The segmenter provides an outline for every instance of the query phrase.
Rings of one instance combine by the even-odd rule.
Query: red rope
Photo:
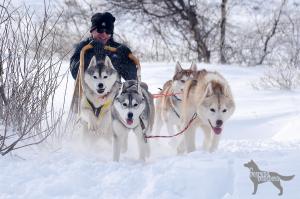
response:
[[[190,126],[192,122],[196,119],[197,115],[197,113],[194,113],[192,117],[186,127],[182,130],[176,134],[172,135],[165,135],[161,136],[157,135],[148,135],[150,136],[144,135],[144,138],[145,140],[149,138],[169,138],[177,136],[185,132]]]
[[[159,98],[165,96],[174,96],[178,94],[183,94],[181,93],[162,93],[158,94],[152,94],[152,97],[155,98]]]

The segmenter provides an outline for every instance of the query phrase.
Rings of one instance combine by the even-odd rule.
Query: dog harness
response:
[[[178,101],[183,101],[180,99],[175,95],[173,95],[170,100],[171,104],[171,108],[174,113],[175,113],[178,118],[180,118],[180,116],[178,112],[176,111],[175,106],[173,103],[173,99],[177,100]]]
[[[106,100],[106,102],[101,106],[97,108],[95,107],[91,101],[87,98],[86,97],[86,102],[85,106],[88,107],[89,107],[93,110],[94,114],[97,118],[102,118],[104,116],[105,110],[109,108],[112,102],[111,100]]]

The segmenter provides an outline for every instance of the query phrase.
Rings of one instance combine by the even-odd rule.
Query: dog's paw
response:
[[[93,132],[97,132],[96,131],[98,128],[97,124],[93,121],[89,121],[88,124],[88,130]]]

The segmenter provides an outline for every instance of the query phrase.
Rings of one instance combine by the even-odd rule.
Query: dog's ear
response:
[[[195,72],[197,71],[197,66],[195,62],[192,62],[190,69],[191,70]]]
[[[180,61],[177,61],[175,69],[175,74],[181,72],[183,70],[179,62]]]
[[[124,87],[124,81],[121,85],[120,90],[119,88],[119,92],[117,96],[120,96],[122,94]]]
[[[114,70],[116,70],[113,65],[110,58],[107,56],[105,56],[105,58],[104,65],[109,67],[113,69]]]
[[[88,68],[94,66],[96,66],[97,62],[96,60],[96,56],[93,56],[89,64]]]
[[[138,81],[136,81],[137,85],[138,94],[141,95],[142,95],[142,89],[141,91],[142,87],[141,89],[141,83]]]
[[[212,84],[211,82],[209,83],[208,84],[205,91],[205,96],[208,97],[212,96],[213,95],[213,91]]]

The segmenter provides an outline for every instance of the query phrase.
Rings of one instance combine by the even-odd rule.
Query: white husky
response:
[[[173,76],[172,80],[167,81],[164,85],[162,90],[159,94],[175,94],[169,96],[167,95],[157,98],[156,103],[156,108],[155,129],[154,133],[160,134],[161,129],[164,122],[167,126],[167,128],[169,135],[171,135],[176,133],[180,131],[181,111],[180,109],[182,100],[183,92],[184,87],[186,82],[196,77],[197,68],[196,64],[192,63],[190,69],[183,69],[178,61],[177,63],[174,76]],[[174,131],[174,125],[177,128]]]
[[[91,140],[101,137],[111,140],[112,136],[111,123],[111,105],[120,87],[120,77],[117,72],[114,68],[109,57],[107,55],[104,61],[96,60],[95,56],[91,60],[87,69],[84,74],[83,87],[83,96],[81,100],[80,113],[80,122],[82,127],[81,132],[83,136],[87,136]]]
[[[204,132],[203,149],[212,152],[216,150],[224,126],[224,122],[232,115],[235,109],[235,105],[229,85],[225,79],[217,72],[208,72],[203,70],[197,72],[197,80],[190,80],[186,85],[184,90],[183,105],[181,110],[183,115],[182,128],[187,126],[194,114],[197,114],[197,117],[191,124],[184,134],[184,138],[177,149],[179,154],[185,151],[190,152],[195,151],[195,134],[197,126],[200,126]]]
[[[121,147],[125,152],[127,148],[127,139],[129,131],[133,130],[136,135],[139,149],[139,159],[144,160],[149,154],[149,145],[144,138],[144,135],[148,134],[152,129],[153,124],[154,120],[154,107],[152,95],[148,91],[147,85],[143,83],[139,84],[136,80],[128,80],[122,84],[122,88],[113,103],[112,117],[113,121],[113,160],[118,162],[120,157]]]

